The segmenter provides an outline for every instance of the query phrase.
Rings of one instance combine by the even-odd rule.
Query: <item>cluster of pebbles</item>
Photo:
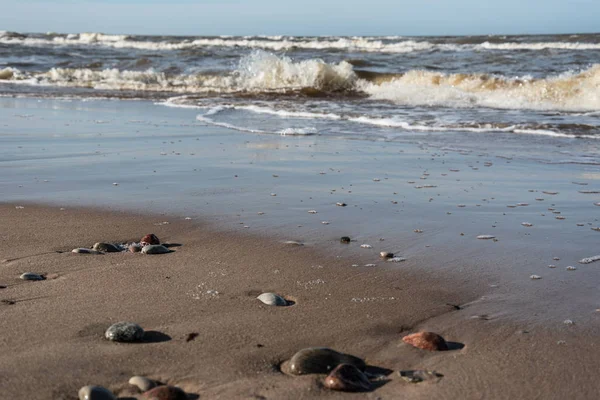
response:
[[[103,242],[95,243],[92,248],[77,248],[72,250],[73,253],[86,254],[99,254],[108,253],[127,252],[147,254],[164,254],[172,252],[169,244],[161,244],[159,238],[154,234],[147,234],[139,242],[135,242],[123,244],[107,243]]]
[[[322,386],[332,390],[350,392],[366,392],[374,389],[377,382],[385,379],[393,371],[383,372],[374,372],[382,369],[377,368],[370,368],[364,360],[353,355],[342,353],[327,347],[309,347],[301,350],[294,354],[291,359],[281,365],[281,371],[287,374],[295,376],[311,374],[317,374],[326,375],[322,381]],[[421,350],[434,351],[449,351],[449,346],[443,337],[433,332],[418,332],[402,337],[403,342]],[[416,370],[397,371],[400,377],[410,383],[416,383],[428,380],[439,379],[444,376],[434,371]]]

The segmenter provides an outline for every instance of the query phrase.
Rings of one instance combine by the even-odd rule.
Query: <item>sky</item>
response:
[[[165,35],[435,35],[515,34],[550,33],[583,33],[600,31],[600,0],[328,0],[173,0],[169,1],[161,0],[0,0],[0,30],[23,32],[50,32],[67,33],[90,32]]]

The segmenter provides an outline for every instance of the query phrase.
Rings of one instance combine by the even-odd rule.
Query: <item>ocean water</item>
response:
[[[96,97],[119,99],[148,99],[165,106],[197,108],[197,122],[248,132],[284,135],[326,135],[339,137],[395,140],[420,133],[445,135],[460,132],[480,133],[484,135],[519,135],[526,144],[529,137],[538,136],[594,141],[600,138],[600,34],[523,36],[411,37],[291,37],[287,36],[217,37],[192,37],[107,35],[99,33],[60,34],[29,34],[0,31],[0,96],[39,96],[55,98]]]

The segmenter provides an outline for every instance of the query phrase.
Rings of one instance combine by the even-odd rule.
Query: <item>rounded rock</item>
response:
[[[347,236],[344,236],[340,238],[340,242],[345,244],[349,244],[351,242],[351,238]]]
[[[324,386],[332,390],[351,392],[359,392],[371,390],[371,383],[365,374],[355,366],[350,364],[340,364],[327,376],[324,382]]]
[[[99,386],[84,386],[78,391],[79,400],[117,400],[117,397],[109,390],[103,387]]]
[[[35,281],[45,280],[45,277],[39,274],[34,273],[30,272],[27,272],[20,275],[20,279],[24,280]]]
[[[164,254],[172,252],[166,247],[162,245],[146,245],[142,248],[141,252],[144,254]]]
[[[128,250],[133,253],[141,252],[142,248],[143,247],[139,244],[131,244],[130,246],[129,244]]]
[[[159,245],[160,243],[160,241],[158,237],[154,234],[146,234],[140,241],[140,243],[143,245]]]
[[[383,258],[393,258],[394,256],[394,254],[389,252],[380,252],[380,256]]]
[[[436,333],[430,332],[418,332],[404,337],[401,339],[405,342],[413,346],[424,350],[435,351],[441,351],[448,350],[448,346],[444,338]]]
[[[262,303],[273,306],[287,306],[287,301],[281,296],[277,294],[273,293],[263,293],[256,298],[262,302]]]
[[[106,330],[105,335],[106,339],[111,341],[122,342],[132,342],[141,341],[144,335],[144,330],[138,324],[130,322],[119,322],[112,325]]]
[[[184,391],[176,387],[170,386],[159,386],[144,393],[141,397],[141,399],[148,400],[187,400],[188,397]]]
[[[93,250],[111,253],[112,252],[120,252],[122,251],[120,247],[115,246],[114,244],[101,242],[94,244],[93,249]]]
[[[139,391],[145,392],[150,390],[156,387],[156,382],[153,381],[145,377],[141,376],[133,376],[133,377],[129,379],[128,383],[131,385],[138,387]]]
[[[297,375],[320,373],[328,373],[341,364],[350,364],[358,368],[359,370],[364,371],[366,367],[365,362],[360,358],[350,355],[338,352],[329,348],[317,347],[303,349],[299,351],[290,359],[289,366],[290,373]]]

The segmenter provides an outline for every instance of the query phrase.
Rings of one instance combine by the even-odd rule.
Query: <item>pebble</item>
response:
[[[555,219],[559,220],[563,220],[567,218],[563,216],[556,216]]]
[[[419,383],[424,381],[433,380],[439,380],[444,375],[439,374],[434,371],[422,370],[406,370],[404,371],[399,371],[398,374],[406,381],[412,383]]]
[[[340,242],[346,244],[350,243],[351,242],[351,238],[347,236],[344,236],[340,238]]]
[[[273,306],[287,306],[287,301],[281,296],[277,294],[273,293],[263,293],[256,298],[262,302],[262,303]]]
[[[133,253],[141,252],[142,248],[143,247],[139,244],[134,243],[134,244],[129,245],[128,250]]]
[[[122,250],[121,248],[114,245],[115,244],[101,242],[99,243],[95,243],[93,247],[93,250],[111,253],[112,252],[121,252]]]
[[[550,264],[552,265],[548,265],[548,268],[556,268],[556,265]]]
[[[380,252],[380,256],[383,258],[393,258],[394,256],[394,254],[389,252]]]
[[[117,398],[112,392],[105,388],[100,386],[84,386],[79,390],[78,394],[79,400],[117,400]]]
[[[350,355],[338,352],[332,349],[323,347],[304,348],[298,352],[290,359],[289,366],[290,372],[294,375],[300,375],[317,373],[328,373],[341,364],[349,364],[358,368],[359,370],[364,371],[366,367],[365,362],[360,358]]]
[[[372,248],[372,246],[368,244],[363,244],[359,247],[364,248],[368,248],[366,249]]]
[[[143,392],[150,390],[156,386],[155,382],[145,377],[141,376],[133,376],[133,377],[129,379],[128,383],[137,387]]]
[[[521,225],[527,227],[532,227],[533,225],[532,223],[526,222],[522,222]]]
[[[517,206],[529,206],[529,204],[527,203],[517,203]]]
[[[402,337],[403,342],[407,343],[413,346],[424,350],[435,351],[441,351],[448,350],[447,344],[444,338],[436,333],[430,332],[419,332]]]
[[[591,230],[598,231],[600,231],[600,227],[592,227]]]
[[[550,195],[556,195],[560,192],[548,191],[542,191],[542,193]]]
[[[350,364],[340,364],[327,376],[324,382],[324,386],[329,389],[334,390],[350,392],[359,392],[371,390],[371,383],[365,374],[355,366]]]
[[[481,235],[477,236],[477,240],[478,239],[484,240],[495,239],[495,236],[489,235]]]
[[[20,275],[20,279],[24,280],[37,281],[41,280],[45,280],[45,277],[41,275],[35,273],[29,272],[27,272]]]
[[[338,202],[337,201],[336,206],[345,207],[347,206],[347,204],[342,202]]]
[[[401,262],[406,261],[406,258],[400,257],[393,257],[388,260],[390,262]]]
[[[574,325],[574,322],[572,320],[568,319],[567,319],[562,322],[566,325]]]
[[[566,270],[571,271],[577,270],[577,268],[573,266],[568,266],[567,265]]]
[[[141,397],[141,399],[148,400],[187,400],[188,398],[184,391],[176,387],[172,386],[159,386],[144,393]]]
[[[84,248],[77,248],[72,250],[72,253],[85,254],[99,254],[101,253],[97,251],[92,249]]]
[[[598,261],[600,260],[600,255],[596,255],[588,258],[584,258],[580,260],[579,259],[579,263],[584,264],[588,264],[593,262]]]
[[[600,202],[596,202],[598,203],[594,203],[595,206],[600,206]]]
[[[542,277],[538,275],[532,275],[531,274],[530,279],[534,280],[538,280],[543,278]]]
[[[138,324],[130,322],[119,322],[112,325],[106,330],[105,334],[105,338],[111,341],[122,342],[130,342],[141,341],[144,335],[144,330]]]
[[[142,248],[141,252],[144,254],[162,254],[169,253],[172,251],[162,245],[147,245]]]
[[[147,245],[159,245],[160,243],[160,241],[158,237],[154,234],[147,234],[140,240],[140,244],[142,244],[142,246]]]
[[[289,240],[282,243],[284,243],[284,244],[296,246],[303,246],[303,243],[297,241]]]
[[[309,210],[308,213],[311,214],[315,214],[318,212],[315,210]]]

